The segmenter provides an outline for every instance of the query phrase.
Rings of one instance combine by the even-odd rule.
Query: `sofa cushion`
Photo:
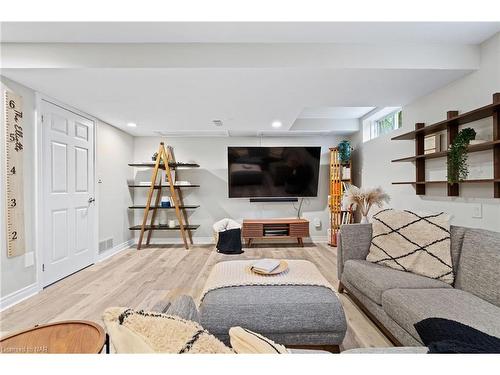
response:
[[[414,324],[428,318],[442,318],[456,321],[472,327],[493,336],[500,337],[500,308],[470,293],[455,288],[444,288],[442,289],[394,289],[384,292],[382,296],[382,306],[385,312],[397,323],[410,334],[421,342],[418,334],[415,329]]]
[[[500,233],[485,230],[475,229],[468,229],[465,234],[463,242],[461,255],[459,263],[455,287],[469,292],[497,306],[500,306]]]
[[[387,290],[397,288],[451,288],[450,285],[441,281],[421,276],[411,273],[397,270],[362,260],[350,260],[345,263],[342,279],[353,285],[374,302],[380,305],[382,304],[382,293]]]
[[[467,229],[466,227],[455,226],[451,225],[450,228],[451,253],[453,269],[456,276],[458,268],[463,241],[464,236]],[[456,284],[456,277],[455,282]]]
[[[399,270],[410,272],[431,278],[443,281],[452,286],[454,279],[450,246],[450,234],[449,215],[442,212],[432,214],[418,213],[407,210],[401,211],[390,209],[385,209],[372,216],[373,235],[369,252],[366,259],[371,262],[387,266]]]

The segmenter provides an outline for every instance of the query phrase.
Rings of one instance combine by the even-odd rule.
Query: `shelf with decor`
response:
[[[178,207],[181,209],[195,209],[201,207],[198,205],[182,205]],[[175,207],[169,206],[171,207],[166,207],[159,205],[161,206],[150,206],[149,208],[150,210],[157,209],[175,209]],[[132,205],[134,206],[129,206],[129,209],[141,209],[143,210],[147,207],[144,205]]]
[[[442,180],[436,180],[432,181],[418,181],[420,182],[412,181],[408,181],[394,182],[391,184],[395,185],[399,185],[408,184],[415,185],[436,184],[441,184],[448,183],[448,181]],[[471,179],[467,180],[459,181],[458,184],[467,183],[487,183],[500,182],[500,179]]]
[[[147,225],[146,224],[145,229],[149,231],[156,230],[181,230],[181,226],[177,225],[173,227],[169,227],[168,225]],[[198,225],[184,225],[182,230],[195,230],[200,227]],[[130,227],[129,230],[142,230],[144,226],[140,225],[137,225]]]
[[[447,157],[449,151],[441,151],[439,152],[435,152],[421,155],[413,156],[397,159],[392,160],[392,162],[410,162],[414,161],[418,159],[431,159],[436,158]],[[500,145],[500,140],[494,141],[486,141],[482,143],[467,146],[467,152],[470,153],[489,150],[494,150],[495,146]]]
[[[415,162],[416,177],[414,181],[393,182],[394,185],[401,185],[408,184],[415,185],[416,195],[426,195],[426,184],[447,184],[447,196],[459,196],[459,186],[464,183],[493,183],[493,196],[500,199],[500,122],[499,118],[500,106],[500,93],[493,94],[493,103],[462,114],[457,111],[447,111],[447,119],[427,126],[423,123],[419,123],[415,124],[415,130],[393,137],[392,140],[415,140],[415,155],[392,160],[392,162]],[[466,179],[451,183],[447,181],[431,181],[425,180],[425,161],[428,159],[449,158],[450,152],[450,147],[459,135],[459,126],[480,120],[488,117],[492,117],[493,135],[493,139],[479,143],[469,144],[466,148],[466,152],[470,153],[491,150],[493,151],[493,178],[479,179]],[[446,150],[434,152],[426,153],[424,144],[426,136],[438,134],[444,131],[446,132],[447,145]]]
[[[493,94],[494,103],[459,115],[457,111],[450,111],[453,115],[448,117],[447,119],[421,128],[416,129],[413,131],[402,134],[392,138],[392,140],[410,140],[414,139],[418,136],[436,133],[447,130],[451,126],[455,127],[480,120],[492,116],[500,110],[500,101],[497,101],[494,97],[500,93]]]
[[[172,186],[176,189],[185,188],[193,188],[200,187],[200,185],[194,184],[174,184],[174,186]],[[128,187],[133,188],[149,188],[152,186],[148,185],[145,185],[129,184]],[[169,188],[171,186],[169,185],[156,185],[152,187],[154,188],[153,189],[165,188]]]
[[[185,168],[199,168],[200,166],[199,164],[195,163],[188,163],[170,162],[168,166],[172,169]],[[130,163],[127,165],[134,167],[147,167],[151,168],[155,167],[155,163],[153,162],[146,162],[144,163]],[[159,166],[160,169],[165,169],[164,163],[161,163]]]
[[[198,229],[200,225],[193,225],[188,222],[188,217],[186,210],[198,209],[199,205],[185,205],[183,202],[182,188],[193,188],[200,187],[200,185],[187,183],[176,183],[176,175],[175,170],[182,168],[198,168],[200,164],[192,163],[180,163],[175,161],[172,147],[165,147],[163,142],[161,142],[153,163],[148,162],[142,163],[129,163],[128,166],[137,167],[153,168],[151,177],[151,181],[148,185],[144,184],[128,184],[129,188],[148,188],[147,200],[145,205],[131,205],[128,209],[135,210],[144,210],[142,224],[130,226],[129,230],[134,231],[140,231],[137,247],[139,251],[143,245],[144,236],[147,231],[146,245],[150,244],[151,236],[154,231],[172,231],[176,230],[180,232],[185,248],[189,250],[189,244],[193,245],[192,235],[192,231]],[[157,214],[157,210],[175,210],[178,223],[177,225],[170,225],[156,224]],[[167,188],[170,192],[170,198],[171,204],[166,206],[161,204],[162,190]],[[162,185],[162,176],[164,170],[166,183]],[[156,196],[153,203],[153,197],[156,192]]]
[[[352,183],[351,175],[352,171],[352,165],[350,157],[350,145],[347,143],[330,149],[330,167],[329,190],[329,195],[328,204],[330,215],[330,228],[329,239],[328,241],[330,246],[337,246],[337,235],[341,225],[344,224],[348,224],[353,222],[353,214],[352,210],[345,210],[342,206],[342,200],[345,192]],[[341,150],[342,147],[348,147],[348,152],[349,156],[346,160],[342,161]]]

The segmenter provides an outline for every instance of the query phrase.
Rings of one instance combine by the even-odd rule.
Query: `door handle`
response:
[[[95,198],[91,197],[90,197],[88,201],[89,204],[93,203],[94,201],[95,203]]]

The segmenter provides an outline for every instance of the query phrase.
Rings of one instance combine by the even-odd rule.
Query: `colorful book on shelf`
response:
[[[341,183],[339,182],[334,182],[333,185],[333,194],[336,195],[340,195],[341,193]]]

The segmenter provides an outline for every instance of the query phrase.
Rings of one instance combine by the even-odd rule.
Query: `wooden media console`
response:
[[[299,245],[303,246],[303,237],[309,237],[309,221],[305,219],[253,219],[251,220],[243,220],[242,235],[245,240],[248,247],[251,247],[254,239],[296,239]]]

